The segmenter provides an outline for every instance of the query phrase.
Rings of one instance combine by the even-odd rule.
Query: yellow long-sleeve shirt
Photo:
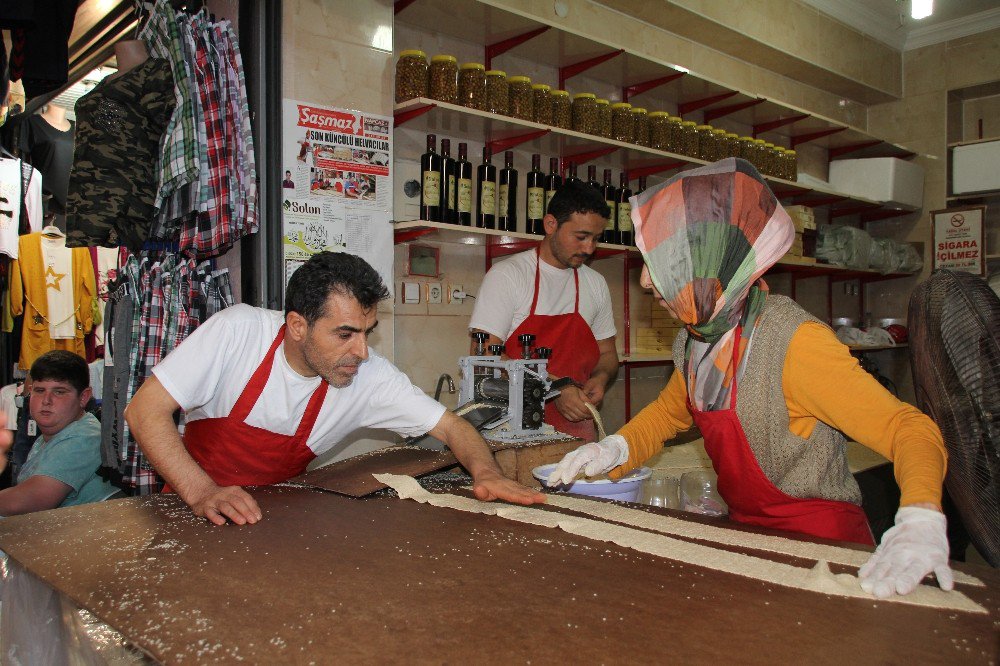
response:
[[[782,389],[789,414],[789,431],[798,436],[808,439],[819,419],[894,462],[895,478],[901,490],[901,506],[924,502],[940,506],[947,457],[940,431],[931,419],[914,407],[895,398],[863,369],[829,328],[814,322],[806,322],[797,329],[791,340],[783,366]],[[694,425],[686,404],[687,392],[683,372],[675,371],[659,396],[619,431],[629,444],[629,460],[611,474],[617,477],[637,467],[660,450],[665,442]]]

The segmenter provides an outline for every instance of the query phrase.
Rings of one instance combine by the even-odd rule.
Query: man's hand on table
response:
[[[487,470],[476,476],[473,485],[473,491],[477,499],[485,501],[503,500],[515,504],[528,505],[546,502],[546,498],[544,494],[522,485],[491,470]]]
[[[196,516],[203,517],[217,525],[224,525],[227,519],[238,525],[253,524],[259,521],[262,517],[262,513],[256,501],[244,490],[238,486],[221,487],[214,484],[192,494],[191,498],[184,498]]]
[[[895,516],[895,525],[884,534],[878,547],[870,559],[859,569],[862,589],[880,598],[885,598],[895,594],[907,594],[913,591],[927,574],[934,573],[941,588],[945,590],[953,590],[953,576],[948,564],[949,546],[946,533],[946,518],[935,506],[927,504],[901,507]]]

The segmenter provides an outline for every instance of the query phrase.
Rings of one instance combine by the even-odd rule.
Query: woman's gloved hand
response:
[[[623,463],[628,459],[629,451],[628,445],[623,436],[614,433],[599,442],[585,444],[566,454],[549,476],[546,482],[548,486],[565,485],[571,485],[582,469],[587,476],[593,476],[607,472]]]
[[[953,576],[948,564],[949,547],[946,534],[946,518],[940,511],[912,506],[899,508],[895,518],[895,526],[887,530],[874,554],[859,570],[862,589],[880,598],[885,598],[895,594],[908,594],[918,586],[925,575],[932,572],[936,575],[939,586],[945,590],[953,590]]]

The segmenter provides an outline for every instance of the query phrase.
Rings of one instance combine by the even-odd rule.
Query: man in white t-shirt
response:
[[[505,356],[521,359],[520,334],[535,335],[534,346],[552,348],[547,370],[554,378],[571,377],[577,385],[568,387],[553,401],[546,405],[545,421],[558,430],[590,442],[597,439],[592,414],[587,404],[600,408],[606,388],[616,377],[619,365],[615,342],[616,331],[608,286],[603,277],[584,263],[594,254],[610,213],[601,193],[585,183],[573,180],[563,185],[553,197],[543,221],[546,236],[538,248],[515,255],[493,266],[481,285],[469,327],[472,332],[482,331],[489,335],[487,344],[505,343]]]
[[[172,490],[176,491],[195,513],[221,525],[227,518],[238,524],[255,523],[263,516],[256,502],[241,486],[274,484],[299,475],[313,458],[330,449],[359,427],[386,428],[408,437],[428,433],[447,444],[473,478],[475,495],[482,500],[502,499],[521,504],[544,502],[544,496],[505,478],[476,429],[416,388],[403,373],[367,346],[367,338],[377,324],[376,305],[389,294],[376,271],[361,258],[343,253],[322,252],[296,269],[287,286],[285,313],[238,305],[214,315],[157,365],[126,409],[125,417],[139,445]],[[183,440],[172,420],[178,408],[187,412]]]

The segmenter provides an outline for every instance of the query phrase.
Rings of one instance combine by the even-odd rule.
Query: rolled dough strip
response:
[[[412,477],[389,474],[375,474],[375,479],[397,491],[401,499],[410,499],[435,506],[502,517],[511,520],[544,527],[557,527],[568,533],[599,541],[612,542],[623,547],[665,558],[759,580],[772,584],[825,594],[972,612],[987,613],[986,609],[959,592],[949,592],[923,585],[908,595],[879,600],[862,590],[856,577],[849,574],[831,574],[825,561],[819,561],[815,567],[808,569],[723,550],[600,521],[521,506],[482,502],[472,498],[442,493],[431,493],[423,489]]]

